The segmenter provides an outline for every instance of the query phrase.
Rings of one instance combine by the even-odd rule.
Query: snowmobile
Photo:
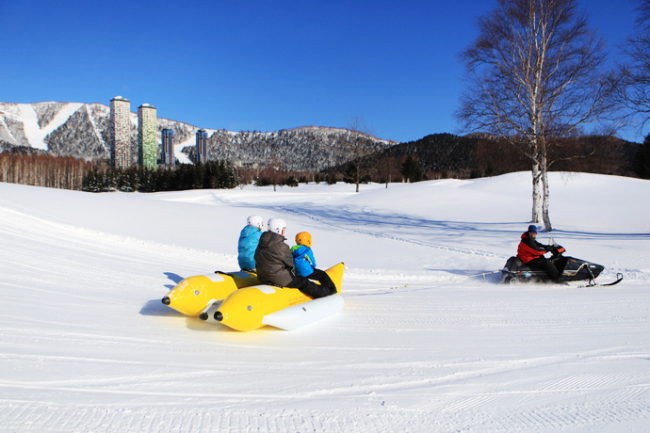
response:
[[[552,238],[549,243],[552,247],[552,256],[550,260],[559,271],[560,277],[555,283],[565,283],[575,281],[586,281],[583,287],[602,286],[607,286],[617,284],[623,279],[623,274],[617,272],[617,279],[613,282],[601,284],[594,281],[600,274],[604,270],[604,266],[568,256],[564,256],[565,249],[561,246],[556,244]],[[547,273],[541,269],[532,268],[526,264],[523,264],[519,258],[513,256],[508,259],[502,271],[503,281],[506,284],[533,283],[546,283],[553,282]]]

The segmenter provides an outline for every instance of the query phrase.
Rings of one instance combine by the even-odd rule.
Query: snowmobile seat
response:
[[[514,272],[519,270],[522,268],[523,264],[519,258],[515,256],[509,258],[504,267],[504,269]]]

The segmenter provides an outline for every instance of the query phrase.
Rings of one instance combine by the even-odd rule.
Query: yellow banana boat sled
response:
[[[343,309],[344,301],[340,294],[344,269],[344,264],[340,263],[325,271],[337,287],[337,294],[315,299],[305,295],[297,289],[264,285],[258,285],[241,288],[233,292],[221,303],[209,307],[201,317],[205,320],[216,321],[238,331],[251,331],[267,325],[286,330],[293,330],[338,313]]]
[[[343,309],[344,301],[340,294],[344,269],[344,263],[339,263],[326,271],[338,289],[336,294],[315,300],[296,289],[264,285],[260,285],[255,274],[242,271],[225,273],[219,272],[212,274],[194,276],[184,279],[161,300],[163,304],[187,316],[194,316],[210,322],[219,322],[237,331],[249,331],[268,325],[287,330],[293,330],[337,313]]]

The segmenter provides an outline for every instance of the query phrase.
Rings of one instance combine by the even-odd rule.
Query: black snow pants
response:
[[[545,271],[553,281],[557,281],[560,275],[558,270],[551,260],[550,260],[542,256],[529,261],[527,264],[531,269],[540,269]]]
[[[302,293],[315,299],[338,293],[336,287],[327,273],[319,269],[315,269],[313,273],[307,277],[297,276],[299,275],[294,276],[292,280],[286,287],[299,289]],[[319,285],[309,280],[316,280],[321,284]]]

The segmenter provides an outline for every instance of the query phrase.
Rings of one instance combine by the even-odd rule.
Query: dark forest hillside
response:
[[[392,165],[398,167],[409,155],[417,161],[422,171],[428,178],[451,177],[465,178],[497,175],[505,173],[532,169],[530,161],[522,151],[502,140],[483,134],[477,134],[470,136],[459,136],[451,134],[434,134],[415,141],[394,145],[372,155],[367,156],[362,164],[368,174],[374,179],[381,176],[381,168],[386,166],[389,159],[394,161]],[[628,176],[634,176],[633,160],[641,144],[626,141],[615,137],[594,135],[560,140],[549,151],[550,171],[573,171]],[[344,172],[347,165],[341,165],[338,170]]]

